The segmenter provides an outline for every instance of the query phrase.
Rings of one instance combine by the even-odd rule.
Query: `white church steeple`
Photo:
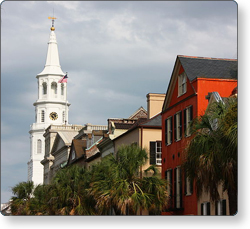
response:
[[[37,75],[41,75],[52,74],[59,75],[63,76],[64,74],[61,69],[59,58],[58,48],[55,31],[55,28],[52,24],[50,36],[48,44],[48,50],[47,54],[46,63],[44,68],[42,72],[39,74]],[[55,19],[54,17],[53,21]]]
[[[30,134],[30,142],[31,146],[30,151],[30,159],[28,163],[28,180],[32,181],[36,184],[43,183],[43,166],[40,162],[44,159],[45,145],[45,140],[43,135],[46,128],[51,125],[66,125],[68,122],[68,108],[70,105],[67,100],[67,83],[57,83],[65,74],[62,70],[60,65],[59,56],[54,24],[54,17],[48,18],[52,20],[52,25],[48,44],[48,48],[46,62],[43,71],[36,76],[38,85],[38,98],[34,104],[35,108],[35,123],[32,124],[29,132]]]

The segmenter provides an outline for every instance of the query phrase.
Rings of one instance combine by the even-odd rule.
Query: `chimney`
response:
[[[165,98],[165,94],[149,93],[146,95],[147,99],[147,107],[148,119],[149,119],[158,114],[162,111],[163,101],[164,103]]]

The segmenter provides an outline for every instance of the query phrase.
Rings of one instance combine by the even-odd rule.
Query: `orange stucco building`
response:
[[[162,214],[173,215],[196,215],[200,214],[201,210],[198,211],[198,200],[195,191],[195,186],[189,182],[182,170],[181,165],[183,161],[183,152],[188,142],[192,137],[189,130],[189,124],[193,118],[203,115],[207,107],[210,94],[215,91],[219,93],[223,97],[229,97],[236,86],[237,88],[237,60],[233,59],[205,58],[201,57],[177,56],[162,109],[162,177],[168,180],[170,184],[169,189],[171,196],[168,210]]]

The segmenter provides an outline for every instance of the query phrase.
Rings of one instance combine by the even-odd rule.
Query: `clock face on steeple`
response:
[[[55,112],[51,112],[49,117],[50,117],[51,120],[56,120],[58,118],[58,114]]]

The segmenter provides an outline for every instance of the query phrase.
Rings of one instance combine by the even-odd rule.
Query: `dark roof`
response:
[[[208,78],[229,79],[237,79],[237,60],[235,59],[230,59],[210,58],[198,57],[182,56],[178,56],[179,59],[189,80],[191,81],[197,78]]]
[[[81,157],[84,153],[84,148],[85,150],[87,145],[86,140],[73,139],[72,142],[73,143],[76,155],[76,159],[77,158]]]
[[[162,118],[161,114],[159,114],[155,116],[150,119],[144,123],[141,124],[141,126],[156,126],[154,127],[158,126],[161,127],[162,125]]]
[[[114,123],[116,129],[127,129],[131,128],[134,124],[135,123]]]

